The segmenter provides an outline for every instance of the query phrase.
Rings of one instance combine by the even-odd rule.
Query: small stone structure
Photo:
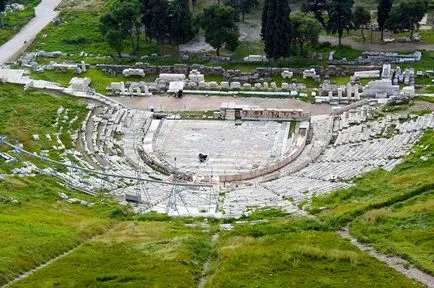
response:
[[[292,78],[293,76],[293,72],[291,72],[288,70],[284,70],[283,72],[282,70],[281,76],[284,78]]]
[[[368,84],[364,90],[363,92],[363,96],[365,97],[386,98],[386,97],[399,94],[399,85],[393,85],[391,80],[389,79],[382,79],[380,80],[376,80],[368,82]]]
[[[376,78],[380,77],[380,70],[369,70],[365,71],[358,71],[354,72],[354,77],[357,78],[361,79],[364,78]]]
[[[236,104],[233,102],[225,102],[221,104],[220,111],[220,118],[227,120],[266,120],[277,121],[275,120],[284,121],[302,121],[310,119],[310,113],[305,112],[301,109],[265,109],[258,106],[240,105]]]
[[[86,92],[89,90],[89,86],[91,82],[91,79],[87,77],[83,78],[73,77],[70,81],[70,86],[73,92]]]
[[[62,72],[73,71],[79,74],[80,74],[87,71],[87,68],[85,62],[83,61],[77,64],[59,63],[58,63],[54,61],[50,61],[50,62],[46,67],[45,65],[45,70]]]
[[[312,68],[308,70],[304,70],[303,73],[303,79],[310,78],[314,78],[316,76],[316,72],[314,68]]]
[[[198,70],[194,69],[192,70],[191,70],[188,77],[190,80],[191,81],[196,82],[205,81],[204,75],[199,72]]]
[[[137,76],[144,77],[145,75],[143,69],[137,69],[127,68],[122,71],[122,74],[126,77],[133,76]]]
[[[144,82],[127,82],[126,84],[123,82],[112,82],[110,86],[106,88],[108,89],[107,90],[111,91],[111,95],[130,96],[149,96],[153,94],[149,92],[149,90],[148,85]]]
[[[163,73],[159,74],[159,80],[169,81],[182,81],[186,79],[186,78],[185,74],[176,74],[166,73]]]
[[[246,57],[243,60],[248,63],[253,63],[266,62],[269,60],[265,57],[267,56],[259,55],[250,55]]]
[[[392,75],[391,65],[389,64],[384,64],[382,69],[381,78],[384,79],[391,79]]]

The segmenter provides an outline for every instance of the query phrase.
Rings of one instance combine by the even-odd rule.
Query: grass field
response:
[[[396,254],[408,260],[417,267],[424,270],[434,276],[434,264],[432,260],[434,259],[434,189],[415,197],[388,207],[380,209],[372,210],[355,220],[351,225],[351,232],[361,241],[373,244],[375,248],[387,254]]]
[[[197,287],[203,263],[208,257],[211,251],[208,233],[202,232],[197,228],[187,227],[181,222],[149,222],[123,222],[112,231],[92,241],[60,260],[56,264],[45,268],[11,287],[187,287]]]
[[[321,231],[320,224],[315,224],[313,220],[272,220],[268,223],[249,225],[237,225],[234,231],[221,232],[216,246],[217,255],[211,264],[206,287],[307,287],[418,287],[417,284],[383,264],[366,255],[333,232]]]
[[[18,275],[72,248],[93,236],[102,232],[112,225],[113,221],[106,216],[104,211],[110,208],[97,203],[93,208],[84,207],[78,204],[71,204],[61,199],[58,193],[63,192],[70,196],[91,202],[97,200],[67,190],[61,186],[53,179],[47,177],[40,176],[28,178],[7,178],[0,181],[0,286]],[[12,200],[18,200],[17,204]]]
[[[99,22],[100,12],[80,12],[75,11],[71,12],[63,12],[60,14],[61,24],[49,24],[44,30],[40,32],[31,48],[34,51],[42,50],[47,51],[61,51],[65,53],[78,54],[83,51],[87,53],[107,55],[117,54],[114,50],[110,49],[104,39],[99,29]],[[159,53],[164,50],[164,45],[160,49],[153,41],[153,44],[142,39],[140,53],[142,55],[153,53]],[[125,53],[131,53],[130,41],[125,41]],[[79,35],[76,31],[80,31]]]
[[[73,131],[79,128],[86,114],[86,105],[83,103],[69,96],[55,97],[35,91],[29,91],[24,93],[22,87],[8,84],[0,85],[0,135],[7,136],[9,140],[13,142],[16,140],[23,145],[26,150],[38,152],[42,149],[49,149],[55,142],[48,141],[44,136],[46,134],[61,133],[59,137],[67,148],[72,148],[72,141],[70,135],[67,130]],[[60,132],[58,127],[53,127],[57,117],[57,109],[61,106],[70,110],[69,118],[72,119],[76,115],[80,118],[69,128],[66,124]],[[32,137],[33,133],[40,135],[40,141],[34,141]]]

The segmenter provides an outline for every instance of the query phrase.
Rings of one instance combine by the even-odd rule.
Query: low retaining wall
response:
[[[186,64],[178,64],[167,66],[155,66],[148,63],[139,63],[135,65],[123,65],[101,64],[97,64],[96,68],[108,74],[115,75],[122,75],[123,70],[131,68],[132,69],[142,69],[145,74],[155,74],[166,73],[183,74],[188,75],[191,70],[196,70],[205,75],[218,75],[226,77],[224,78],[239,77],[243,75],[255,75],[260,78],[276,75],[280,75],[283,71],[287,70],[292,72],[296,75],[302,75],[304,70],[311,67],[302,68],[258,67],[250,73],[244,74],[239,70],[227,70],[219,66],[208,66],[197,64],[188,65]],[[341,75],[351,75],[358,71],[381,70],[383,66],[338,66],[330,65],[326,67],[314,67],[318,75],[340,76]]]
[[[369,103],[369,101],[368,99],[364,99],[357,102],[350,104],[339,109],[331,113],[335,115],[341,114],[346,111],[348,111],[355,108],[360,107]]]

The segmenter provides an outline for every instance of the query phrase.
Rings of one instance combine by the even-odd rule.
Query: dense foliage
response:
[[[384,30],[387,19],[388,21],[390,10],[391,10],[393,1],[391,0],[379,0],[379,2],[377,8],[377,21],[379,28],[381,32],[381,40],[385,39],[384,38]]]
[[[264,41],[265,47],[265,52],[267,57],[276,60],[290,56],[291,34],[291,25],[289,17],[291,11],[287,0],[265,0],[262,16],[262,21],[261,36]]]
[[[359,30],[360,28],[363,41],[364,43],[365,41],[364,29],[367,29],[371,19],[370,18],[370,12],[365,8],[361,6],[357,6],[353,14],[354,28]]]
[[[330,3],[328,12],[329,20],[327,23],[327,28],[329,32],[333,34],[337,33],[339,40],[339,45],[341,45],[341,41],[344,31],[348,31],[353,28],[352,18],[352,14],[351,10],[354,2],[353,0],[332,0]]]
[[[226,5],[214,5],[204,9],[201,21],[201,25],[205,32],[205,39],[216,51],[218,56],[221,48],[225,47],[225,48],[232,51],[235,50],[239,43],[238,36],[239,38],[239,33],[237,25],[235,24],[234,17],[235,10],[231,7]]]

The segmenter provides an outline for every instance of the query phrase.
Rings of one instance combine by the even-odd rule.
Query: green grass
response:
[[[291,121],[290,124],[289,129],[288,138],[292,136],[295,132],[296,126],[297,126],[297,122],[295,121]]]
[[[361,241],[373,244],[375,248],[387,254],[398,255],[409,260],[419,268],[434,276],[434,253],[433,249],[434,245],[434,189],[423,194],[402,202],[393,205],[389,207],[370,211],[355,220],[351,225],[351,232]]]
[[[35,16],[34,8],[39,4],[40,0],[31,0],[27,1],[16,1],[26,6],[23,11],[17,11],[8,13],[3,17],[5,29],[0,29],[0,46],[6,42],[16,34],[24,26]]]
[[[56,144],[54,136],[52,136],[53,141],[49,142],[44,135],[47,134],[60,133],[60,138],[67,148],[72,148],[72,141],[67,129],[71,132],[79,128],[86,114],[86,105],[70,96],[55,97],[36,91],[32,91],[24,92],[22,87],[8,84],[0,85],[0,135],[6,135],[11,142],[17,140],[24,145],[24,149],[34,152],[38,152],[42,149],[47,149]],[[69,109],[69,114],[70,120],[76,115],[80,118],[70,127],[64,124],[62,130],[51,125],[55,123],[57,116],[57,110],[60,106]],[[39,141],[33,141],[32,134],[37,134],[41,137]]]
[[[403,69],[409,68],[413,68],[417,71],[418,70],[426,71],[424,70],[432,70],[434,66],[434,51],[423,51],[422,53],[422,57],[421,61],[413,63],[401,65],[399,66]]]
[[[95,239],[67,256],[57,261],[55,265],[51,265],[33,274],[28,278],[11,287],[164,287],[197,287],[203,264],[211,252],[209,235],[196,228],[187,227],[181,222],[125,222],[117,226],[113,231]]]
[[[311,220],[310,228],[305,219],[299,223],[296,219],[281,220],[273,220],[268,223],[251,225],[237,225],[234,231],[221,232],[216,246],[217,254],[210,266],[206,287],[210,288],[219,287],[419,287],[416,283],[381,263],[368,256],[334,233],[325,231],[317,231],[319,224],[312,225],[315,221]]]
[[[325,196],[313,197],[311,211],[326,222],[332,227],[339,228],[346,223],[370,210],[386,207],[395,203],[426,193],[434,188],[434,183],[431,176],[434,175],[434,161],[432,156],[434,152],[434,130],[428,130],[424,135],[414,149],[414,153],[407,157],[406,161],[396,167],[390,172],[380,169],[367,174],[355,180],[355,186],[344,190],[338,190]],[[427,156],[431,155],[426,162],[419,159],[422,156]]]
[[[43,176],[25,178],[6,178],[0,181],[0,197],[4,200],[0,202],[0,286],[14,278],[19,274],[29,270],[38,265],[72,248],[95,235],[101,233],[114,223],[105,215],[105,208],[98,204],[91,208],[69,203],[59,197],[58,192],[63,192],[73,197],[92,202],[97,199],[68,191],[57,183],[51,178]],[[16,200],[20,203],[13,203],[12,199]]]
[[[89,77],[92,81],[90,85],[93,88],[98,92],[105,95],[107,92],[106,88],[113,82],[140,82],[138,81],[153,82],[159,75],[151,74],[146,74],[145,77],[133,76],[129,77],[119,76],[113,76],[106,74],[100,70],[94,69],[90,69],[85,72],[80,74],[76,74],[73,72],[57,72],[53,71],[35,72],[31,72],[31,78],[49,81],[53,82],[58,83],[66,87],[69,85],[70,80],[74,77]]]
[[[244,42],[240,42],[240,44],[234,52],[232,56],[235,60],[243,61],[243,58],[248,56],[251,55],[264,55],[264,43],[261,41],[254,42],[250,42],[242,41]]]
[[[419,96],[414,99],[417,101],[423,101],[427,102],[434,103],[434,97],[426,96]]]
[[[30,50],[37,51],[41,50],[48,51],[61,51],[65,53],[78,54],[83,51],[89,53],[105,55],[113,55],[117,53],[110,48],[108,46],[99,30],[99,18],[102,14],[97,12],[90,13],[88,12],[62,12],[59,16],[61,20],[61,24],[49,24],[44,30],[40,32]],[[142,39],[139,54],[141,55],[160,52],[158,45],[149,43]],[[126,46],[124,52],[131,53],[130,41],[125,41]],[[163,45],[162,49],[167,46]],[[171,51],[174,51],[172,46]]]

